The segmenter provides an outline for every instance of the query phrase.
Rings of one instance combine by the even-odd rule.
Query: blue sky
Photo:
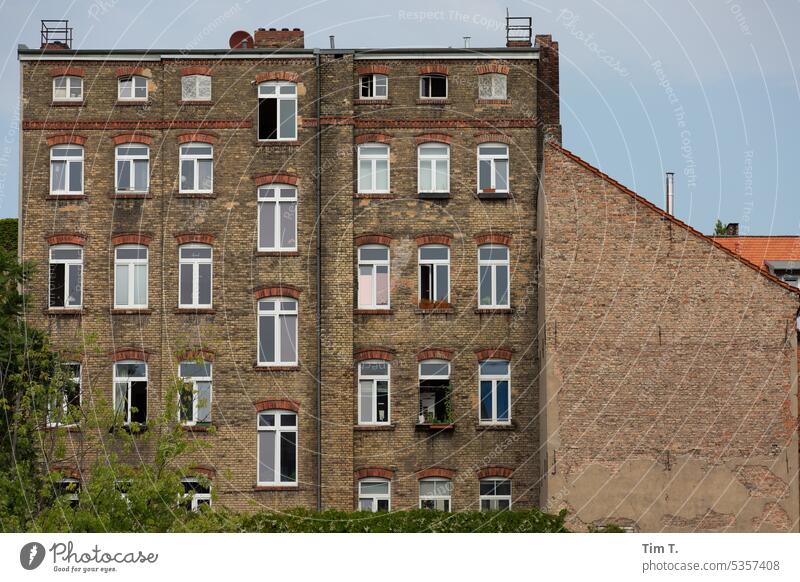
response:
[[[709,232],[718,216],[725,222],[740,222],[742,234],[800,234],[800,75],[792,58],[800,56],[800,40],[793,29],[800,20],[800,0],[723,0],[559,1],[415,0],[355,2],[324,0],[219,1],[169,2],[117,0],[0,2],[0,217],[16,216],[18,203],[18,81],[17,43],[38,46],[40,18],[69,18],[74,29],[74,48],[225,48],[233,30],[263,27],[300,27],[306,31],[306,46],[328,47],[328,35],[335,34],[337,47],[463,46],[462,36],[471,36],[473,47],[503,46],[505,6],[514,15],[534,17],[534,33],[551,35],[560,42],[563,145],[655,203],[663,205],[664,171],[676,172],[675,215],[704,232]]]

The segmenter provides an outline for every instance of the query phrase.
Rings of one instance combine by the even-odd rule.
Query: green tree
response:
[[[715,226],[715,230],[714,235],[717,236],[725,236],[727,233],[726,225],[722,223],[721,219],[717,219]]]

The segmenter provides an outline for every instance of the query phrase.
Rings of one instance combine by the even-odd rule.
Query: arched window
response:
[[[432,303],[436,304],[449,303],[449,284],[450,250],[446,245],[433,244],[420,246],[418,251],[419,257],[419,293],[420,307],[426,307],[426,303]]]
[[[388,193],[390,189],[390,173],[389,146],[381,143],[367,143],[358,146],[358,193]]]
[[[295,83],[289,82],[266,82],[258,85],[258,140],[297,140],[297,87]]]
[[[281,297],[269,297],[258,301],[258,366],[281,366],[294,365],[298,364],[297,335],[298,303],[296,299]]]
[[[381,245],[366,245],[358,248],[358,307],[369,309],[390,309],[390,255],[388,247]]]
[[[76,76],[59,76],[53,78],[53,101],[68,102],[78,102],[83,100],[83,78]]]
[[[50,167],[51,177],[50,195],[78,195],[83,194],[83,182],[84,148],[78,145],[69,144],[54,146],[50,149]]]
[[[418,193],[449,193],[449,181],[450,147],[443,143],[423,143],[418,148]]]
[[[509,189],[509,153],[507,145],[500,143],[485,143],[478,146],[478,182],[477,189],[478,193],[508,193]]]
[[[358,507],[360,511],[375,512],[390,511],[391,485],[389,480],[381,478],[371,478],[360,479],[358,483],[359,493],[359,503]]]
[[[147,365],[144,361],[127,360],[114,363],[114,409],[116,419],[126,424],[137,423],[145,423],[147,419],[148,384]]]
[[[388,96],[388,79],[387,75],[381,74],[365,74],[360,77],[360,99],[386,99]]]
[[[133,75],[131,76],[123,76],[118,79],[118,100],[125,101],[146,101],[148,97],[148,80],[145,76]]]
[[[116,193],[146,193],[149,188],[149,146],[142,144],[134,143],[120,145],[116,147]]]
[[[80,308],[82,304],[82,282],[83,250],[79,245],[64,244],[50,247],[49,256],[49,308]]]
[[[180,145],[180,177],[179,192],[184,193],[213,193],[213,146],[206,143],[189,143]]]
[[[192,243],[179,246],[179,308],[212,308],[213,268],[213,250],[211,245]]]
[[[185,425],[207,424],[211,422],[212,386],[212,363],[203,361],[186,361],[179,364],[178,376],[183,381],[179,395],[179,421]]]
[[[283,184],[271,184],[258,188],[258,251],[292,251],[297,250],[297,188],[291,185]]]
[[[454,421],[452,409],[450,378],[450,365],[449,361],[432,359],[419,362],[419,379],[420,413],[419,424],[449,424]]]
[[[510,407],[511,397],[510,374],[510,362],[506,360],[490,359],[479,363],[479,419],[482,424],[508,424],[511,420],[511,412]]]
[[[420,98],[425,99],[446,99],[448,95],[448,83],[447,76],[442,74],[425,74],[420,77]]]
[[[488,73],[479,75],[479,99],[507,99],[507,75],[499,73]]]
[[[359,362],[358,377],[359,392],[358,397],[358,416],[360,425],[386,425],[390,423],[390,363],[383,360],[369,360]]]
[[[297,460],[298,436],[297,413],[284,410],[270,410],[259,413],[257,419],[257,456],[258,460],[257,481],[258,486],[290,486],[297,485],[298,480],[297,471]]]
[[[478,247],[478,282],[479,308],[506,308],[510,306],[509,248],[503,245],[493,244],[486,244]]]
[[[141,245],[126,244],[115,248],[115,300],[114,307],[119,308],[129,308],[142,309],[147,307],[148,303],[148,247]]]
[[[205,75],[186,75],[181,77],[182,101],[210,101],[212,97],[212,91],[211,76]]]
[[[451,506],[452,480],[444,478],[426,478],[419,481],[419,507],[422,509],[436,510],[446,512],[451,512]]]

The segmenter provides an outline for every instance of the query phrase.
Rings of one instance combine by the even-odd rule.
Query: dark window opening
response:
[[[277,139],[278,125],[278,100],[273,98],[263,98],[259,100],[259,125],[258,140],[272,140]]]
[[[421,78],[421,98],[447,98],[447,77],[442,75],[426,75]]]
[[[142,423],[146,423],[147,411],[147,381],[135,381],[131,383],[130,394],[131,392],[130,411],[130,418],[131,422]]]
[[[440,380],[420,380],[420,414],[425,423],[448,423],[452,422],[452,413],[450,399],[450,382],[446,379]]]
[[[65,303],[65,271],[66,265],[62,263],[50,264],[50,307],[64,307]]]

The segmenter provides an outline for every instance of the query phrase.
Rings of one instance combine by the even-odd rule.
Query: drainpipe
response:
[[[319,49],[315,49],[316,93],[316,149],[316,221],[317,229],[316,252],[317,256],[316,267],[316,283],[317,299],[316,303],[317,335],[316,403],[317,443],[317,465],[316,469],[317,485],[317,511],[322,511],[322,456],[321,381],[322,365],[321,306],[322,299],[321,286],[322,251],[321,208],[322,181],[321,168],[321,80],[320,57]]]

